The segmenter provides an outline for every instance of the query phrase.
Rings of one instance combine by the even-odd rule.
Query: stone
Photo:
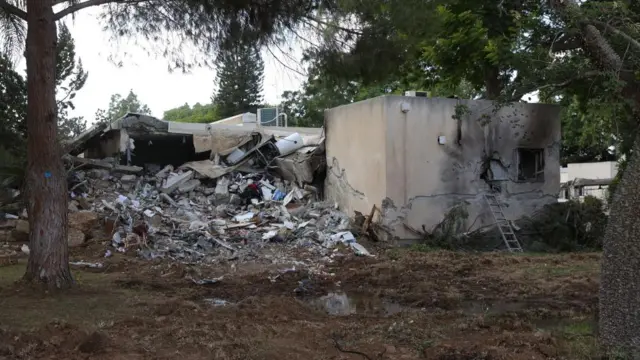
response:
[[[98,215],[92,211],[82,210],[74,213],[70,213],[68,219],[69,228],[73,228],[77,229],[81,231],[85,234],[89,233],[98,223]]]
[[[9,219],[5,220],[0,220],[0,229],[12,229],[16,228],[17,224],[19,220],[13,219]]]
[[[123,175],[121,178],[121,182],[126,183],[133,183],[137,181],[137,177],[138,176],[134,175],[126,174],[128,175]]]
[[[71,228],[68,229],[67,239],[69,247],[76,247],[81,245],[84,244],[86,236],[85,235],[81,230],[74,228],[69,227]]]
[[[15,231],[19,233],[25,234],[29,234],[29,222],[25,220],[19,219],[21,220],[18,220],[15,227]]]
[[[156,173],[155,177],[162,179],[166,178],[170,173],[170,172],[174,170],[173,166],[171,165],[167,165],[161,170],[157,173]]]
[[[0,242],[13,242],[14,239],[12,235],[12,230],[4,230],[0,229]]]
[[[181,193],[189,193],[196,189],[201,184],[200,180],[194,179],[192,179],[182,184],[178,187],[178,191]]]
[[[228,189],[230,182],[230,180],[226,177],[222,177],[218,179],[215,190],[215,195],[216,203],[218,204],[222,203],[230,201],[229,200],[229,193]]]
[[[81,209],[85,210],[89,210],[91,209],[91,205],[87,199],[83,197],[79,197],[75,200],[77,201],[80,208]]]
[[[75,212],[79,211],[78,205],[80,205],[75,201],[70,201],[68,204],[68,210],[71,212]]]
[[[236,194],[232,194],[229,199],[229,203],[235,205],[240,205],[243,203],[243,199],[238,195]]]
[[[215,188],[207,188],[203,189],[203,191],[204,195],[208,196],[214,194],[215,190]]]
[[[103,169],[91,169],[86,172],[86,176],[90,178],[97,179],[105,179],[109,178],[110,174],[109,170]]]
[[[172,174],[172,176],[169,176],[164,184],[161,189],[162,192],[169,194],[175,191],[181,185],[185,183],[190,180],[193,176],[193,171],[188,171],[181,174]]]

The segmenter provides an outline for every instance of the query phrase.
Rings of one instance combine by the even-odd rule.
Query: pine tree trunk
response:
[[[614,194],[609,221],[604,237],[600,292],[599,327],[600,338],[605,351],[632,359],[640,358],[640,213],[640,159],[638,155],[640,151],[640,137],[638,137],[629,163]]]
[[[24,280],[43,285],[49,289],[69,288],[74,282],[68,264],[67,229],[67,195],[66,174],[61,157],[61,147],[57,140],[57,112],[55,94],[56,50],[57,33],[53,15],[52,0],[27,0],[27,18],[28,28],[26,46],[28,102],[27,107],[27,128],[28,140],[26,179],[28,199],[28,210],[30,229],[29,237],[30,255]]]

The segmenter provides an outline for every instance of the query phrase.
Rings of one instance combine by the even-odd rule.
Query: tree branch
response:
[[[602,27],[609,31],[610,31],[626,40],[635,48],[640,51],[640,42],[636,40],[624,32],[604,22],[599,21],[597,20],[593,20],[592,22],[597,25]]]
[[[354,29],[351,29],[347,28],[334,24],[329,23],[325,21],[321,20],[316,17],[309,16],[305,16],[307,19],[318,23],[329,27],[332,27],[350,34],[355,35],[362,35],[363,33]]]
[[[571,38],[573,39],[568,39],[564,41],[554,41],[554,42],[550,47],[550,51],[554,53],[572,50],[574,50],[582,47],[582,44],[580,40],[575,38]]]
[[[576,76],[557,83],[553,83],[540,86],[538,84],[534,83],[527,84],[515,89],[510,93],[514,94],[508,100],[509,102],[520,101],[522,97],[529,93],[540,90],[552,88],[557,90],[562,89],[568,87],[572,83],[576,81],[585,79],[597,76],[602,73],[599,71],[587,71]]]
[[[54,15],[54,20],[56,21],[66,16],[86,8],[112,3],[123,4],[136,4],[150,1],[152,0],[88,0],[83,2],[72,5],[60,11]]]
[[[27,12],[9,3],[5,0],[0,0],[0,8],[8,13],[16,16],[20,18],[25,21],[27,20]]]

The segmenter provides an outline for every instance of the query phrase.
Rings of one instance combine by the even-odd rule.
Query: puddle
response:
[[[316,307],[323,310],[328,314],[334,316],[346,316],[356,314],[374,314],[386,316],[391,316],[399,313],[405,310],[405,307],[397,303],[374,297],[356,296],[349,296],[343,292],[332,292],[328,294],[312,301],[311,304]]]

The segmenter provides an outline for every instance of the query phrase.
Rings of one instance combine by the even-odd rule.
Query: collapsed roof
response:
[[[278,170],[285,179],[301,184],[311,183],[316,175],[322,173],[324,168],[324,133],[322,128],[298,128],[260,127],[253,124],[230,125],[213,123],[185,123],[165,121],[148,115],[129,113],[123,117],[110,123],[97,124],[66,145],[67,155],[83,157],[87,159],[101,159],[108,158],[121,165],[145,167],[152,166],[154,170],[165,165],[186,166],[205,176],[214,178],[239,169],[249,167],[254,170]]]

